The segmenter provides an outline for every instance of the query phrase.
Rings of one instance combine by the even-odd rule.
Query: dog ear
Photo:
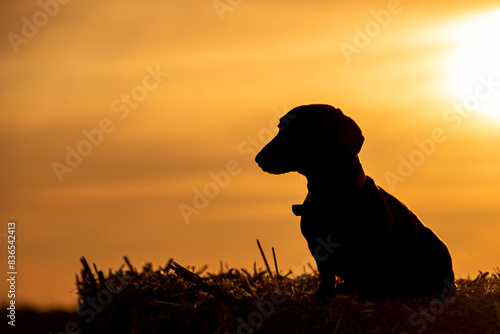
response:
[[[347,158],[352,159],[356,157],[360,151],[364,141],[364,137],[361,130],[355,122],[351,118],[344,116],[338,124],[337,132],[340,143],[341,154],[346,156]]]

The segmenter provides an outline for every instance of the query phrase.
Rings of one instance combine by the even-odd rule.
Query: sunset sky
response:
[[[357,121],[366,139],[359,157],[368,176],[406,204],[447,243],[452,255],[456,276],[463,277],[499,267],[500,242],[500,6],[496,0],[459,1],[283,1],[245,0],[195,1],[152,0],[66,1],[43,0],[39,1],[3,1],[0,5],[0,99],[2,108],[0,115],[0,215],[1,271],[7,270],[7,222],[16,221],[17,277],[16,305],[76,308],[75,274],[80,272],[82,256],[102,270],[119,270],[125,254],[138,269],[147,262],[162,266],[172,257],[181,265],[208,266],[208,271],[218,272],[220,260],[234,268],[264,266],[255,241],[259,239],[269,257],[274,246],[280,268],[300,274],[307,263],[314,263],[290,205],[301,203],[307,192],[305,178],[297,173],[278,176],[263,173],[253,161],[255,154],[277,131],[278,118],[295,106],[314,103],[332,104]],[[3,282],[0,303],[8,302]]]

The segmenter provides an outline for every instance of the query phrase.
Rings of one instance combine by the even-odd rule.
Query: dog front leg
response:
[[[334,297],[336,293],[335,284],[336,277],[333,273],[329,273],[321,272],[320,270],[320,283],[316,291],[315,290],[315,295],[320,298],[329,297]]]
[[[334,297],[336,293],[335,285],[336,281],[336,276],[332,268],[334,268],[334,264],[330,262],[332,261],[327,262],[323,261],[319,261],[316,259],[317,266],[320,276],[320,282],[318,287],[315,293],[316,296],[321,298],[328,297]]]
[[[320,276],[320,283],[315,293],[318,297],[331,297],[335,296],[335,287],[336,277],[334,269],[337,265],[336,253],[341,243],[335,243],[330,234],[325,238],[320,236],[315,239],[315,242],[309,245],[312,254],[315,259]]]

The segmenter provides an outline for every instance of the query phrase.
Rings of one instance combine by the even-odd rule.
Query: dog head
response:
[[[281,174],[296,171],[307,176],[309,172],[320,169],[331,169],[353,160],[359,152],[365,139],[360,129],[352,119],[344,115],[342,111],[331,106],[316,104],[296,107],[283,116],[278,124],[279,132],[258,154],[255,160],[264,171],[273,174]]]

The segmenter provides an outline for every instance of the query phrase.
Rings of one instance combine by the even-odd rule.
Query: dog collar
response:
[[[304,204],[298,204],[292,205],[292,212],[293,212],[295,216],[302,216],[307,208],[312,202],[312,194],[313,193],[309,192],[304,202]],[[353,190],[349,193],[353,193],[359,191],[364,185],[366,181],[366,175],[363,170],[362,168],[361,168],[355,180]]]

